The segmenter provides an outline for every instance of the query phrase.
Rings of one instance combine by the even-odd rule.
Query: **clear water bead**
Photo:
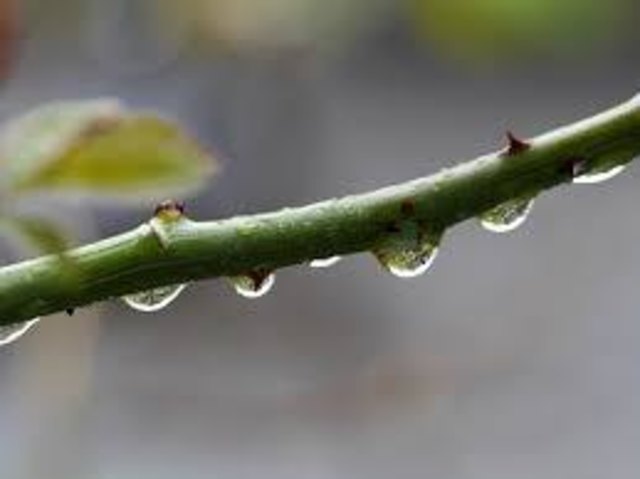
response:
[[[386,246],[378,250],[374,253],[381,265],[393,275],[400,278],[413,278],[424,274],[432,265],[438,253],[439,249],[440,236],[429,236],[426,240],[419,242],[414,245],[409,245],[403,242]]]
[[[11,343],[17,340],[27,333],[28,331],[40,321],[40,318],[35,318],[30,320],[16,324],[8,325],[4,326],[0,326],[0,347]]]
[[[332,257],[313,259],[309,264],[310,267],[315,268],[325,268],[330,267],[338,263],[343,258],[340,256],[330,256]]]
[[[275,282],[275,275],[272,273],[264,275],[242,275],[229,278],[237,293],[243,297],[253,299],[261,297],[268,293],[272,288]]]
[[[480,222],[483,227],[491,232],[500,233],[504,233],[512,231],[516,229],[524,223],[532,209],[534,203],[534,199],[519,199],[508,201],[484,213],[480,217]]]
[[[596,171],[584,173],[574,177],[573,179],[573,183],[578,184],[595,184],[603,182],[613,178],[618,175],[626,169],[626,165],[618,165],[603,171]]]
[[[175,300],[186,287],[186,284],[181,284],[177,285],[173,285],[160,287],[128,295],[122,297],[123,301],[132,308],[138,311],[145,312],[155,312],[161,310]]]

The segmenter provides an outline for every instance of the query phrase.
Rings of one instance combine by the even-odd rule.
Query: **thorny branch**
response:
[[[250,279],[257,289],[271,271],[320,258],[371,251],[384,260],[390,248],[403,248],[415,253],[427,239],[433,247],[444,231],[455,224],[480,215],[510,201],[529,200],[545,189],[571,182],[577,176],[596,171],[607,171],[625,164],[640,154],[640,95],[619,106],[593,117],[528,140],[521,140],[509,132],[507,148],[424,178],[366,193],[275,212],[208,222],[191,222],[175,204],[162,205],[150,221],[126,233],[69,251],[60,256],[46,256],[0,268],[0,326],[18,323],[40,316],[83,306],[99,301],[157,287],[221,276]],[[420,253],[430,255],[428,248]]]

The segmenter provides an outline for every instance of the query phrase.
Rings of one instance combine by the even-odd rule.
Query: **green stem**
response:
[[[475,216],[510,199],[535,195],[541,191],[571,180],[577,169],[596,169],[629,162],[640,153],[640,95],[619,106],[586,120],[564,127],[523,143],[512,142],[511,147],[423,178],[363,194],[334,199],[299,208],[286,208],[277,212],[209,222],[194,222],[183,217],[162,220],[160,216],[129,232],[69,251],[63,256],[47,256],[0,268],[0,325],[9,324],[158,286],[221,276],[233,276],[257,270],[272,270],[322,257],[351,254],[370,250],[398,229],[397,225],[409,221],[432,229],[444,229]]]

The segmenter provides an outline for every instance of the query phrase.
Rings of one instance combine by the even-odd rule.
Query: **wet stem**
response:
[[[589,172],[626,164],[640,153],[640,95],[620,105],[593,117],[528,140],[509,134],[506,148],[429,176],[367,193],[330,200],[299,208],[287,208],[276,212],[209,222],[190,221],[181,208],[157,211],[151,221],[131,231],[66,252],[63,260],[58,256],[46,256],[0,268],[0,325],[19,323],[40,316],[85,306],[95,302],[160,287],[216,277],[243,278],[267,277],[277,269],[317,259],[371,251],[393,242],[395,236],[418,229],[442,232],[462,221],[479,216],[506,202],[523,198],[531,199],[545,189],[573,182],[576,170]]]

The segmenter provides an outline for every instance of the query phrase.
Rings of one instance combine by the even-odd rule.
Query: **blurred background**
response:
[[[118,301],[47,318],[21,340],[0,350],[0,476],[4,478],[96,479],[297,478],[636,478],[640,469],[640,374],[640,296],[636,290],[640,277],[637,164],[604,185],[564,187],[540,196],[526,225],[509,235],[493,235],[470,221],[449,232],[432,271],[416,280],[401,280],[384,273],[368,254],[348,258],[329,269],[291,268],[279,272],[271,294],[254,301],[239,297],[222,280],[193,284],[169,307],[155,315],[134,312]],[[223,171],[187,205],[196,220],[257,212],[362,191],[432,173],[446,165],[501,147],[506,128],[526,137],[591,114],[638,93],[639,5],[630,0],[289,0],[2,0],[0,11],[0,115],[4,120],[51,100],[116,96],[137,107],[155,109],[178,119],[205,144],[219,152]],[[62,222],[77,244],[128,229],[149,218],[150,203],[127,207],[54,201],[45,197],[34,200],[30,207]],[[0,257],[7,264],[23,254],[5,243]]]

